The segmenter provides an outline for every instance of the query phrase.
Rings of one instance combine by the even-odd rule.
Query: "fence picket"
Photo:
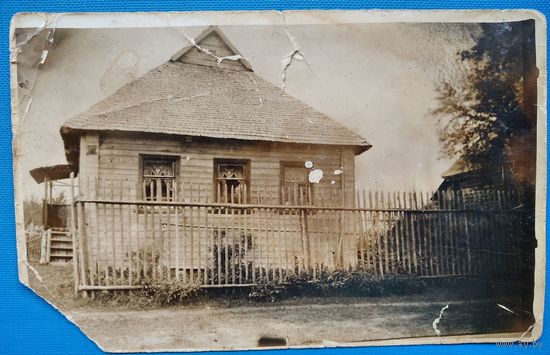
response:
[[[435,229],[436,227],[434,218],[435,216],[434,212],[429,212],[434,210],[433,204],[434,194],[433,192],[425,192],[426,200],[426,216],[428,228],[428,232],[427,239],[428,245],[427,249],[428,251],[429,273],[430,276],[435,276],[435,268],[436,270],[435,262],[435,258],[436,254],[435,249],[435,242],[434,238],[436,233]]]
[[[408,274],[412,273],[410,261],[410,255],[409,244],[405,233],[406,229],[405,225],[406,221],[405,219],[404,204],[405,199],[401,191],[396,192],[397,207],[399,211],[398,214],[399,217],[398,222],[398,226],[399,234],[401,238],[401,255],[403,267]]]
[[[459,259],[458,254],[459,250],[458,250],[456,242],[456,238],[454,238],[455,231],[457,231],[456,219],[456,215],[452,213],[449,213],[450,221],[450,225],[451,231],[449,234],[451,248],[452,268],[452,274],[455,275],[459,274]],[[448,200],[450,209],[456,209],[456,202],[453,191],[449,191],[448,195]]]
[[[202,244],[205,239],[202,237],[201,218],[201,207],[195,207],[192,209],[192,213],[194,216],[195,223],[193,223],[193,229],[196,222],[197,226],[196,228],[197,250],[198,258],[197,265],[198,269],[197,270],[197,283],[202,284],[204,281],[204,269],[203,260],[204,260],[202,248]],[[202,194],[201,185],[199,184],[196,189],[197,191],[197,202],[202,202]]]
[[[408,224],[410,229],[411,237],[410,243],[411,247],[412,269],[414,270],[413,273],[420,274],[418,268],[416,249],[416,241],[415,230],[416,228],[414,212],[408,211]],[[414,208],[413,201],[413,196],[412,192],[408,192],[408,202],[409,210],[412,210]]]
[[[179,218],[179,207],[176,206],[175,209],[175,263],[175,274],[176,280],[180,281],[180,247]],[[185,219],[183,219],[183,223],[185,226]],[[185,272],[185,267],[184,269],[184,274]]]
[[[131,205],[127,205],[126,208],[127,212],[128,234],[128,250],[127,254],[128,262],[128,282],[131,287],[134,283],[134,279],[133,272],[134,266],[133,264],[134,260],[132,252],[134,248],[133,240],[132,236],[133,232],[132,230],[131,211]],[[127,198],[130,199],[131,189],[130,185],[128,180],[126,188],[127,192]],[[96,211],[97,207],[93,209]],[[96,218],[97,221],[97,215]]]
[[[141,243],[142,247],[141,247],[143,255],[142,262],[142,279],[148,280],[147,279],[148,270],[151,269],[151,272],[154,268],[154,254],[151,250],[151,255],[149,252],[147,242],[147,237],[149,233],[149,212],[154,213],[154,207],[142,206],[143,212],[143,221],[144,219],[143,228],[143,239]],[[137,217],[139,221],[139,214]]]

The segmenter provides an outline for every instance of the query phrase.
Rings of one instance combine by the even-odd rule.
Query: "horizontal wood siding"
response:
[[[343,154],[339,148],[326,146],[305,146],[301,149],[283,144],[253,143],[238,145],[228,145],[211,143],[193,142],[186,143],[181,139],[139,139],[115,135],[103,135],[99,149],[99,180],[110,180],[135,181],[137,186],[140,178],[139,163],[140,155],[176,155],[179,159],[179,175],[177,181],[179,194],[177,200],[183,201],[192,199],[190,185],[203,186],[209,198],[213,199],[215,192],[213,188],[213,174],[214,158],[249,159],[251,171],[250,182],[250,197],[252,201],[267,204],[278,204],[280,199],[280,161],[313,162],[316,169],[321,169],[324,175],[320,182],[314,185],[313,194],[317,205],[340,206],[342,202],[342,185],[346,188],[346,206],[352,207],[354,202],[354,154],[352,148],[345,148]],[[140,199],[140,191],[135,187],[133,199]],[[343,174],[336,174],[340,170]],[[342,155],[344,164],[342,167]],[[262,189],[260,194],[258,188]]]

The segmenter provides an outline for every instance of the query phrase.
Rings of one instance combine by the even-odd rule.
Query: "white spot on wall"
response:
[[[340,175],[344,172],[340,169],[337,169],[334,171],[334,175]]]
[[[337,182],[334,180],[332,180],[331,183],[333,185]]]
[[[308,160],[308,161],[305,162],[305,167],[309,169],[313,167],[313,162]]]
[[[309,174],[309,181],[312,183],[319,183],[323,176],[323,171],[319,169],[313,169]]]

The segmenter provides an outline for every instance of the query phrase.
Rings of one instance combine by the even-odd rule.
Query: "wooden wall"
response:
[[[250,184],[251,202],[266,204],[278,204],[280,196],[280,161],[313,161],[315,168],[323,170],[324,176],[320,183],[314,185],[315,202],[320,204],[324,201],[326,205],[341,206],[343,201],[346,207],[354,207],[354,192],[355,188],[354,171],[354,153],[352,147],[307,146],[267,143],[228,144],[208,142],[187,142],[182,138],[142,138],[111,134],[99,136],[97,169],[93,165],[97,161],[81,154],[81,176],[92,180],[96,174],[99,182],[106,180],[115,182],[115,190],[118,181],[135,181],[135,189],[123,192],[124,198],[135,199],[141,198],[138,188],[140,173],[139,168],[140,154],[161,155],[171,155],[179,157],[178,200],[183,201],[192,197],[195,201],[199,196],[191,196],[191,186],[199,186],[208,194],[209,202],[214,198],[213,174],[214,158],[240,159],[249,159],[251,171]],[[343,170],[342,174],[336,175],[335,170]],[[258,197],[258,189],[265,190],[260,192]],[[100,182],[98,188],[103,189]],[[90,140],[84,136],[83,140]],[[341,191],[345,191],[343,197]]]

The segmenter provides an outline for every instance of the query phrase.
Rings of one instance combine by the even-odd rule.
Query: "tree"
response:
[[[43,225],[43,200],[38,200],[33,196],[24,200],[23,205],[24,219],[24,223],[25,227],[32,223],[35,225]],[[52,204],[67,204],[67,202],[64,191],[61,191],[57,196],[53,197]]]
[[[524,177],[534,182],[534,172],[536,113],[535,107],[536,87],[536,68],[534,64],[534,24],[530,21],[510,23],[481,24],[481,33],[475,45],[470,49],[457,54],[460,61],[466,69],[465,80],[458,83],[449,81],[445,82],[439,87],[438,106],[431,112],[439,119],[440,129],[440,140],[442,144],[442,155],[448,158],[460,158],[472,169],[504,164],[516,170],[514,174],[529,176]],[[526,159],[533,162],[528,172],[522,171],[522,160]]]
[[[31,224],[38,225],[42,225],[42,201],[38,200],[34,196],[29,199],[25,199],[23,203],[24,223],[25,227]]]

